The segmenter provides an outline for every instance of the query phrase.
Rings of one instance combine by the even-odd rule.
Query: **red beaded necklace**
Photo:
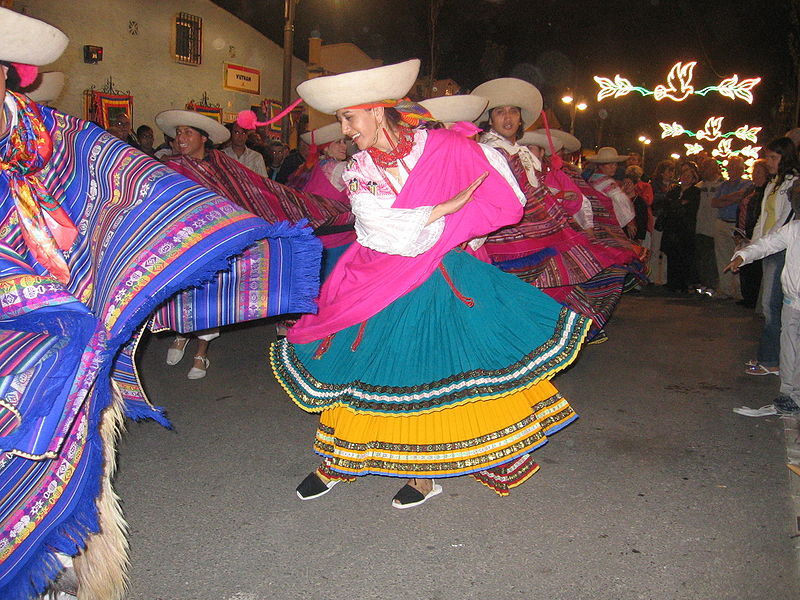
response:
[[[373,146],[366,149],[375,164],[385,169],[396,167],[399,160],[409,155],[412,149],[414,133],[412,128],[404,126],[398,126],[398,141],[389,152],[385,152]]]

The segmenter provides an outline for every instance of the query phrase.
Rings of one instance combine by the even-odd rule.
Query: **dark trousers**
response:
[[[715,253],[714,238],[710,236],[701,234],[696,234],[695,239],[695,259],[696,277],[692,283],[698,283],[707,288],[716,288],[718,284],[718,276]]]
[[[742,266],[739,271],[741,292],[744,306],[755,309],[757,302],[762,279],[762,270],[761,259],[752,263]]]

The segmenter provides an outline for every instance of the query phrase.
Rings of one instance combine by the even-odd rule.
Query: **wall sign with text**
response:
[[[224,76],[223,87],[224,89],[260,95],[260,82],[261,74],[260,70],[234,64],[224,63]]]

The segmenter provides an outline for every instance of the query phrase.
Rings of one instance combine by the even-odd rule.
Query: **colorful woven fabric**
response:
[[[206,153],[205,159],[197,160],[183,156],[172,157],[164,164],[206,188],[232,201],[270,223],[285,221],[293,223],[306,219],[313,228],[351,224],[354,220],[348,203],[299,191],[280,184],[268,178],[264,178],[244,167],[235,160],[221,152],[213,150]]]
[[[491,234],[484,245],[493,262],[505,270],[540,288],[545,288],[575,285],[586,281],[607,267],[616,264],[625,257],[590,240],[562,208],[545,186],[534,187],[530,185],[524,167],[518,157],[505,154],[514,175],[527,199],[524,215],[520,222]],[[556,252],[552,255],[539,261],[539,253],[546,248]],[[523,260],[527,257],[533,257],[529,264]]]
[[[5,175],[0,178],[0,302],[4,310],[0,322],[0,598],[20,600],[39,595],[60,569],[53,552],[76,555],[89,534],[98,530],[96,500],[102,479],[102,445],[98,428],[101,412],[110,404],[110,375],[116,355],[159,304],[183,288],[207,281],[245,248],[274,234],[279,244],[294,245],[289,262],[269,262],[278,269],[270,295],[294,297],[305,308],[315,293],[315,282],[292,279],[299,255],[306,255],[305,272],[318,270],[319,245],[308,229],[272,226],[173,172],[91,124],[41,107],[41,123],[53,140],[53,156],[39,173],[41,184],[75,224],[80,235],[64,256],[71,277],[66,284],[56,281],[36,259],[22,238],[15,203]],[[9,148],[8,138],[0,139],[0,156],[7,161]]]
[[[284,293],[270,295],[268,272],[276,272],[277,265],[293,263],[293,270],[305,261],[305,257],[291,255],[297,247],[306,252],[307,246],[293,246],[285,237],[280,241],[263,242],[248,249],[232,269],[217,274],[215,281],[200,287],[187,290],[163,305],[154,316],[152,327],[154,331],[170,330],[186,333],[274,315],[296,312],[315,312],[315,306],[308,301],[304,304]],[[211,150],[203,161],[181,156],[167,160],[166,165],[200,185],[226,198],[271,223],[310,221],[313,227],[324,225],[340,225],[352,220],[348,203],[300,192],[259,176],[222,152]],[[285,232],[291,231],[289,225],[283,225]],[[304,273],[303,278],[312,277],[313,273]],[[130,378],[130,371],[124,375]],[[123,387],[123,396],[127,398]]]

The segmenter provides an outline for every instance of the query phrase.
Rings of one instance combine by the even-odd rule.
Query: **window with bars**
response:
[[[201,64],[202,46],[202,18],[186,13],[179,13],[175,18],[175,39],[174,50],[175,59],[178,63],[197,65]]]

